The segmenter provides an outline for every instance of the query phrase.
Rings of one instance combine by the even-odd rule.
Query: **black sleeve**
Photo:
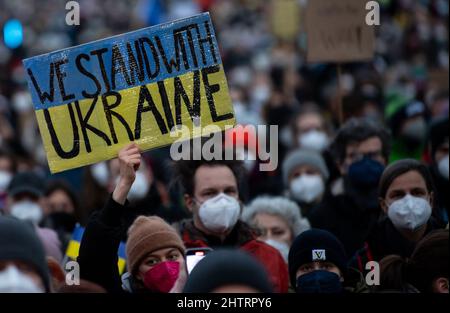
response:
[[[80,268],[80,275],[81,279],[88,280],[101,286],[109,292],[123,292],[117,263],[118,261],[117,251],[124,233],[121,221],[126,211],[124,206],[114,201],[111,195],[102,211],[93,214],[90,219],[85,230],[81,243],[79,252],[78,261]]]

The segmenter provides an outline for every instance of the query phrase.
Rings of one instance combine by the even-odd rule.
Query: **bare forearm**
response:
[[[120,179],[113,192],[112,196],[113,200],[122,205],[124,205],[126,201],[127,197],[128,194],[131,188],[132,182],[127,181],[123,179]]]

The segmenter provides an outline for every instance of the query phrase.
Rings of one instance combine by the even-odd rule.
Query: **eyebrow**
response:
[[[146,259],[151,257],[158,258],[159,258],[159,256],[151,253],[144,258]],[[177,248],[171,248],[171,250],[170,250],[165,254],[173,253],[171,252],[177,251]]]

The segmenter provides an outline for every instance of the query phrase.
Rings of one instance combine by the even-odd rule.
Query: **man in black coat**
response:
[[[312,227],[324,229],[333,233],[343,244],[348,255],[352,255],[363,246],[365,240],[371,229],[377,222],[381,211],[378,204],[377,188],[379,179],[387,163],[390,150],[390,137],[388,132],[381,126],[364,119],[352,119],[341,127],[330,148],[342,176],[332,183],[321,204],[311,213],[310,220]]]

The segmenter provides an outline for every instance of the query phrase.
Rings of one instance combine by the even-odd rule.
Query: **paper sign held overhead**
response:
[[[178,126],[184,125],[190,129],[194,129],[194,121],[202,126],[215,125],[222,129],[235,123],[234,113],[212,23],[208,12],[190,18],[151,27],[31,58],[23,61],[34,106],[50,169],[53,173],[94,163],[116,157],[119,150],[128,143],[135,141],[143,151],[171,144],[187,134],[174,135],[173,130]]]
[[[307,62],[348,62],[367,61],[372,59],[374,54],[374,27],[366,24],[366,16],[367,12],[365,8],[366,1],[360,0],[340,0],[336,1],[324,0],[309,0],[305,12],[307,39]]]

